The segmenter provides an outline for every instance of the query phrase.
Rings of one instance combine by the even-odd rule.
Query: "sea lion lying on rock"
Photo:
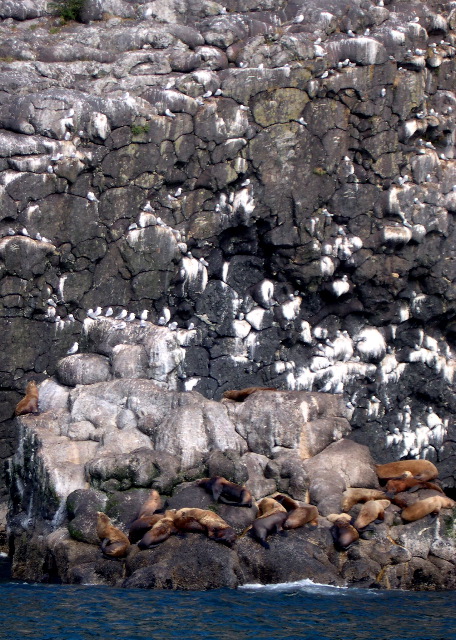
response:
[[[173,534],[179,533],[174,523],[176,510],[170,510],[162,514],[155,524],[149,529],[138,543],[138,547],[141,549],[147,549],[155,546],[163,542]]]
[[[135,543],[142,539],[146,532],[148,531],[158,522],[164,517],[164,513],[156,513],[148,516],[146,515],[133,521],[130,526],[129,529],[128,537],[131,543]]]
[[[382,491],[374,489],[360,488],[349,488],[343,492],[342,507],[342,511],[349,511],[356,504],[360,502],[366,502],[372,500],[382,499],[385,498],[385,493]]]
[[[215,476],[211,478],[204,478],[198,481],[197,485],[202,487],[212,494],[214,501],[218,501],[230,505],[251,507],[253,498],[251,493],[246,487],[232,482],[220,476]]]
[[[222,397],[225,399],[232,400],[238,402],[242,402],[250,395],[258,391],[279,391],[275,388],[269,387],[250,387],[240,390],[229,390],[224,392]]]
[[[307,504],[301,504],[290,497],[283,494],[277,494],[273,496],[276,501],[286,508],[288,516],[283,525],[283,529],[286,530],[298,528],[303,526],[308,523],[317,526],[319,513],[316,506]]]
[[[129,525],[129,535],[128,535],[130,542],[135,543],[142,539],[145,533],[157,522],[163,517],[163,513],[155,513],[162,508],[162,502],[159,493],[153,489],[148,498],[139,511],[135,520]]]
[[[27,384],[26,389],[26,393],[25,397],[21,399],[15,408],[15,416],[19,416],[28,414],[32,413],[37,415],[39,412],[38,404],[39,398],[39,394],[36,382],[32,380]]]
[[[284,522],[288,518],[288,514],[284,508],[283,511],[276,511],[268,512],[253,521],[250,531],[251,536],[259,542],[264,548],[269,549],[269,545],[266,541],[268,535],[282,531]]]
[[[363,504],[357,517],[354,523],[354,527],[358,530],[363,529],[376,520],[384,520],[384,511],[391,503],[389,500],[383,499],[381,500],[372,500]]]
[[[178,531],[185,532],[205,532],[208,538],[217,542],[220,542],[230,546],[235,542],[237,535],[233,528],[219,516],[210,510],[205,510],[197,508],[184,508],[178,510],[174,516],[174,524]]]
[[[430,514],[437,515],[441,509],[453,508],[455,506],[455,502],[451,499],[445,496],[433,496],[418,501],[402,510],[401,515],[402,519],[408,522],[412,522],[422,518]]]
[[[108,557],[121,557],[125,556],[130,546],[130,543],[126,535],[119,529],[114,526],[108,516],[101,512],[97,512],[97,534],[101,542],[101,549],[104,555]]]
[[[437,484],[429,482],[422,481],[410,476],[402,479],[392,479],[387,481],[386,488],[386,496],[389,498],[394,496],[399,493],[409,490],[415,491],[419,489],[428,489],[437,491],[443,494],[443,490]]]
[[[257,518],[264,517],[273,513],[280,512],[286,513],[287,511],[285,507],[272,497],[264,497],[258,504],[258,514]]]
[[[376,471],[379,478],[387,480],[390,479],[402,479],[411,476],[422,481],[426,481],[434,479],[438,477],[438,471],[434,464],[427,460],[419,459],[417,460],[403,460],[380,465],[376,465]]]

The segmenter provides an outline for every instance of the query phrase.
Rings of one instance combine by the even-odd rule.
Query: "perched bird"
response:
[[[125,328],[127,326],[125,322],[119,322],[115,327],[116,330],[121,330]]]
[[[148,314],[148,310],[143,310],[140,315],[140,326],[145,328],[147,319]]]
[[[122,309],[115,318],[115,320],[120,320],[124,318],[128,315],[128,311],[126,309]]]
[[[127,322],[131,322],[136,319],[134,318],[136,317],[134,313],[130,313],[126,318],[125,316],[125,321]]]
[[[168,107],[165,111],[165,115],[169,117],[174,118],[176,117],[176,113],[175,115],[173,112],[172,113]]]
[[[113,311],[112,307],[108,307],[108,308],[105,312],[105,317],[109,317],[113,315]]]
[[[98,200],[93,192],[89,191],[86,196],[88,200],[94,202],[98,202]]]
[[[78,342],[76,341],[67,351],[67,355],[71,355],[77,353],[79,346]]]

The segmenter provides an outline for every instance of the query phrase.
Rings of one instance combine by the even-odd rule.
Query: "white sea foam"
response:
[[[237,588],[238,590],[259,591],[259,590],[264,591],[278,592],[295,590],[318,593],[324,593],[328,595],[332,593],[340,593],[341,591],[348,590],[348,586],[342,586],[328,585],[314,582],[309,579],[304,579],[302,580],[282,583],[265,585],[252,583],[243,585]]]

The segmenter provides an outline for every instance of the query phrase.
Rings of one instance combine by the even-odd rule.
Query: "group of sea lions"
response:
[[[364,530],[374,522],[383,520],[385,510],[393,503],[401,508],[401,518],[406,522],[412,522],[420,519],[430,514],[437,515],[442,508],[451,508],[455,506],[455,502],[446,496],[439,485],[429,481],[437,479],[438,471],[434,464],[427,460],[403,460],[376,466],[376,471],[380,481],[386,481],[384,489],[350,488],[343,493],[342,508],[343,514],[332,514],[327,518],[334,524],[331,530],[336,548],[340,550],[345,550],[359,538],[359,532]],[[347,513],[359,502],[364,502],[355,519]],[[415,492],[421,489],[433,490],[433,495],[420,499]]]
[[[406,460],[375,466],[380,481],[387,482],[382,489],[358,488],[349,488],[343,493],[340,514],[330,514],[327,518],[332,524],[331,531],[336,549],[343,551],[359,539],[361,533],[373,523],[384,520],[385,511],[392,503],[402,508],[401,517],[406,522],[412,522],[430,514],[438,514],[442,508],[452,508],[456,503],[445,495],[439,485],[433,482],[439,474],[434,464],[426,460]],[[211,540],[232,546],[238,537],[234,529],[222,518],[211,510],[189,507],[178,509],[165,509],[157,490],[152,490],[136,517],[130,524],[128,536],[114,526],[104,513],[98,513],[97,530],[103,554],[108,557],[120,557],[126,555],[130,544],[138,544],[139,549],[149,549],[163,542],[172,535],[199,532],[203,533]],[[276,493],[256,503],[249,489],[219,476],[199,480],[196,484],[210,493],[215,502],[241,507],[257,506],[257,516],[241,535],[248,534],[264,547],[269,549],[268,536],[275,533],[281,533],[309,524],[313,527],[317,526],[319,514],[317,506],[299,502],[282,493]],[[420,489],[432,490],[433,495],[420,499],[415,492]],[[354,518],[348,513],[357,503],[364,503]]]
[[[136,517],[129,525],[128,536],[112,524],[107,515],[101,512],[97,512],[97,534],[100,540],[103,554],[108,557],[121,557],[126,555],[131,544],[137,543],[140,549],[149,549],[163,542],[172,535],[199,532],[204,533],[209,539],[222,543],[231,547],[238,537],[234,529],[222,518],[211,510],[189,507],[178,509],[164,509],[160,495],[156,490],[152,490],[147,500],[142,506]],[[266,538],[269,534],[300,527],[308,523],[317,525],[318,511],[315,506],[298,502],[283,494],[276,494],[272,497],[263,499],[257,504],[258,512],[256,519],[241,535],[248,533],[265,547],[269,548]],[[251,507],[255,502],[249,490],[244,486],[231,482],[220,476],[200,480],[196,484],[212,494],[214,500],[233,506]]]
[[[438,478],[438,470],[432,462],[420,459],[398,461],[375,466],[380,481],[386,482],[383,489],[349,488],[343,494],[342,513],[329,515],[327,519],[333,523],[331,530],[336,548],[343,551],[359,538],[359,533],[374,522],[383,520],[385,511],[392,503],[401,508],[401,518],[406,522],[413,522],[430,514],[436,515],[443,509],[455,507],[455,502],[444,494],[440,486],[431,480]],[[141,549],[147,549],[163,542],[171,535],[189,532],[204,532],[208,538],[232,546],[238,535],[230,525],[213,511],[196,508],[164,509],[157,491],[153,490],[130,527],[128,536],[113,525],[106,514],[97,512],[97,533],[100,539],[103,554],[108,557],[123,557],[131,544],[136,542]],[[258,512],[256,519],[241,535],[248,533],[265,548],[269,548],[266,538],[271,534],[318,523],[318,509],[314,505],[299,503],[288,496],[278,493],[270,497],[264,498],[257,504]],[[249,489],[219,476],[201,479],[197,484],[211,493],[214,501],[233,506],[251,507],[255,502]],[[26,395],[15,407],[15,416],[38,413],[38,387],[33,379],[27,384]],[[277,389],[265,387],[250,387],[242,390],[226,391],[223,395],[223,399],[241,403],[253,393],[264,390],[273,391]],[[364,503],[354,519],[347,513],[359,502]],[[422,489],[433,491],[432,495],[421,499],[414,493]]]

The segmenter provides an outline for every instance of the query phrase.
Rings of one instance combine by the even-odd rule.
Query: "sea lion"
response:
[[[279,493],[277,493],[270,496],[275,500],[284,506],[287,511],[290,511],[299,507],[300,505],[298,502],[289,496]]]
[[[205,532],[208,538],[217,542],[220,542],[230,546],[235,542],[237,535],[233,528],[224,520],[212,511],[195,508],[182,508],[175,513],[174,520],[175,527],[180,531],[197,532],[201,531]]]
[[[96,528],[97,534],[101,542],[101,548],[104,555],[108,557],[121,557],[125,556],[128,550],[130,543],[126,535],[112,524],[110,518],[105,514],[101,512],[97,512],[97,523]]]
[[[286,508],[276,500],[270,497],[264,497],[258,504],[258,513],[257,518],[263,517],[277,512],[287,512]]]
[[[146,531],[148,531],[159,519],[163,517],[163,513],[155,513],[162,508],[162,502],[159,493],[153,489],[149,495],[145,503],[141,507],[134,521],[129,526],[129,535],[128,535],[130,542],[134,543],[142,539]]]
[[[21,399],[15,408],[15,415],[18,416],[24,415],[32,413],[37,414],[39,413],[38,402],[39,398],[39,394],[36,382],[33,380],[27,383],[26,389],[26,393],[25,397]]]
[[[389,500],[383,499],[381,500],[372,500],[363,504],[357,517],[354,523],[354,527],[358,530],[366,527],[376,520],[384,520],[384,511],[391,503]]]
[[[455,506],[455,502],[451,499],[445,496],[433,496],[418,501],[402,510],[401,515],[402,519],[408,522],[412,522],[422,518],[430,514],[437,515],[442,508],[452,508]]]
[[[318,517],[319,513],[317,507],[313,505],[302,505],[288,512],[288,516],[283,525],[283,529],[286,530],[298,528],[303,526],[308,523],[312,525],[318,525]]]
[[[392,479],[387,481],[386,488],[386,497],[392,497],[399,493],[409,490],[428,489],[437,491],[443,494],[443,490],[437,484],[429,482],[422,481],[410,476],[402,479]]]
[[[330,514],[326,516],[325,516],[328,521],[334,524],[337,520],[343,520],[346,522],[351,523],[352,519],[352,518],[349,514],[345,513],[342,513],[338,514]]]
[[[284,508],[284,512],[276,511],[272,512],[255,519],[250,530],[251,536],[255,538],[264,548],[269,549],[269,545],[266,541],[267,536],[272,533],[277,533],[283,530],[283,525],[288,516],[288,514]]]
[[[339,551],[344,551],[359,539],[359,532],[344,518],[337,518],[331,528],[331,533],[333,537],[335,548]]]
[[[269,387],[260,387],[250,387],[240,390],[229,390],[224,392],[222,397],[225,399],[232,400],[238,402],[242,402],[250,395],[258,391],[279,391],[275,388]]]
[[[230,505],[251,507],[253,499],[251,493],[246,487],[232,482],[220,476],[213,476],[215,477],[201,479],[197,484],[212,493],[214,501],[218,501]]]
[[[342,509],[344,511],[348,511],[356,504],[360,502],[366,502],[370,500],[375,500],[385,498],[384,492],[379,490],[374,489],[360,488],[349,488],[343,492]]]
[[[387,480],[392,479],[402,479],[405,477],[412,476],[417,479],[424,481],[432,480],[438,477],[438,471],[434,464],[427,460],[420,459],[416,460],[403,460],[380,465],[376,465],[376,471],[379,478]]]
[[[143,516],[134,520],[129,527],[128,537],[131,543],[135,543],[142,539],[146,532],[150,530],[154,525],[164,517],[164,513],[155,513],[155,514]]]
[[[141,507],[137,516],[138,519],[144,516],[148,516],[153,514],[157,511],[162,508],[162,500],[157,490],[152,489],[145,503]]]
[[[149,529],[138,543],[138,547],[141,549],[147,549],[155,546],[163,542],[170,537],[170,535],[177,533],[178,531],[174,523],[175,511],[168,511],[161,515],[161,518]]]
[[[279,493],[271,496],[287,510],[288,516],[283,526],[284,530],[292,529],[301,527],[309,522],[313,525],[317,525],[319,512],[316,506],[307,504],[302,504],[290,497]]]

